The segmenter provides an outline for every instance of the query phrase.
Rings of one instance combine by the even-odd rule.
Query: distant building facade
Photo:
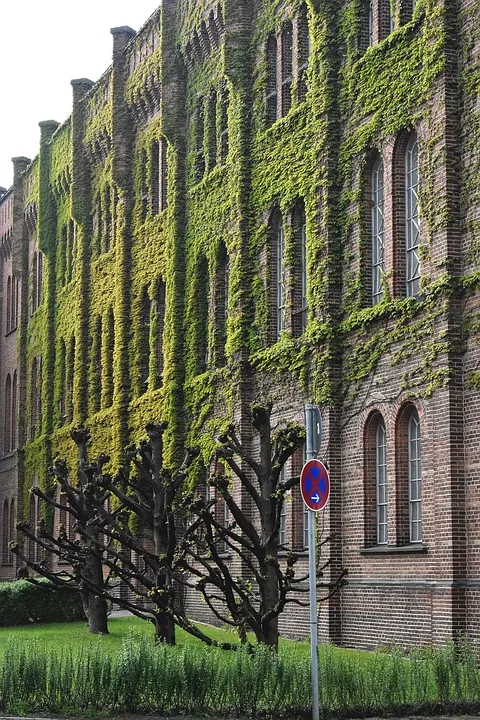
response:
[[[43,510],[29,490],[34,484],[50,487],[46,470],[58,454],[75,463],[69,430],[82,422],[92,429],[93,451],[107,450],[118,465],[124,447],[142,436],[146,421],[169,420],[168,454],[172,459],[182,444],[232,418],[244,442],[255,447],[248,410],[256,399],[273,400],[276,418],[303,420],[305,402],[317,402],[323,422],[319,454],[330,466],[332,494],[318,525],[329,538],[332,572],[348,567],[349,585],[320,607],[321,637],[346,645],[419,644],[480,635],[480,103],[479,4],[473,0],[326,0],[214,0],[165,0],[137,34],[128,27],[113,28],[113,64],[98,81],[72,80],[73,109],[66,123],[40,122],[40,150],[36,159],[14,158],[14,186],[0,192],[0,577],[11,580],[18,569],[8,547],[18,517],[37,523]],[[306,549],[305,513],[296,487],[282,515],[280,538],[287,548]],[[299,636],[307,633],[307,610],[291,608],[281,619],[283,632]],[[285,470],[298,476],[304,459],[299,452]],[[193,596],[186,597],[192,613],[208,617]]]

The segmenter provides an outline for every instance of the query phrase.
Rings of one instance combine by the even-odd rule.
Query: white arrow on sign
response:
[[[317,492],[315,495],[310,498],[312,502],[318,503],[320,502],[320,498]]]

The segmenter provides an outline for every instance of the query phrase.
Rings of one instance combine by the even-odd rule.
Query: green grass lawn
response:
[[[310,702],[309,643],[282,639],[278,656],[260,647],[252,653],[245,649],[235,653],[208,647],[177,628],[177,648],[155,644],[153,624],[134,617],[117,617],[109,620],[109,636],[92,636],[84,622],[37,625],[0,629],[0,710],[16,714],[46,713],[106,715],[121,712],[169,714],[188,713],[193,714],[222,713],[229,716],[263,713],[269,717],[309,713]],[[439,703],[477,706],[480,701],[480,679],[477,654],[473,648],[458,649],[451,645],[444,648],[416,650],[408,658],[400,651],[370,653],[325,646],[320,647],[319,669],[321,705],[327,711],[344,715],[376,714],[437,707]],[[235,633],[208,627],[208,634],[217,640],[230,642],[236,639]]]

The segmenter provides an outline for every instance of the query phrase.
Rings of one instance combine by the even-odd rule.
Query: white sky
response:
[[[127,25],[137,31],[160,4],[159,0],[56,0],[0,0],[0,186],[8,188],[13,183],[12,157],[25,156],[33,159],[38,153],[40,121],[51,119],[62,122],[71,114],[72,79],[87,78],[96,81],[111,63],[112,43],[110,28]]]

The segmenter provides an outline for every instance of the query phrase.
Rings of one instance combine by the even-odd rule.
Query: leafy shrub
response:
[[[0,626],[6,627],[34,623],[57,622],[68,621],[85,618],[79,592],[57,589],[49,581],[41,580],[35,585],[25,580],[0,583]]]

